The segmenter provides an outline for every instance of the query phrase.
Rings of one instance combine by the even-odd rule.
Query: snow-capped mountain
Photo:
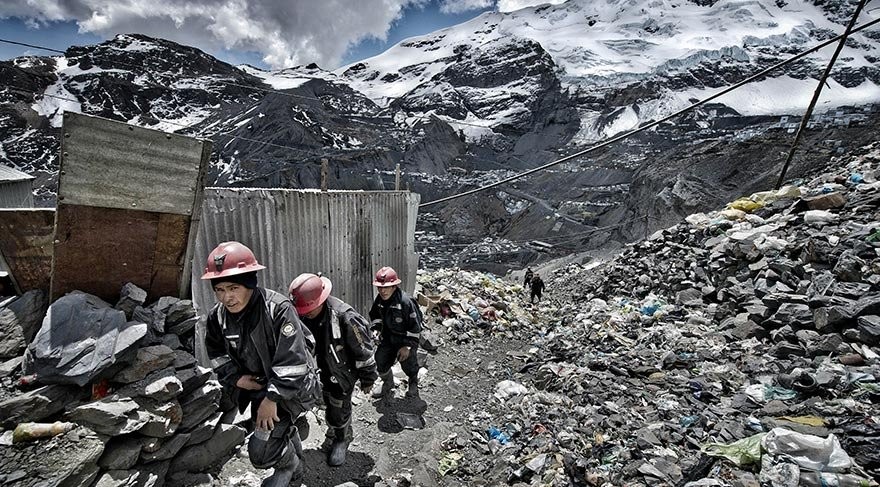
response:
[[[94,46],[74,47],[59,57],[22,57],[0,63],[0,162],[37,175],[38,200],[51,206],[56,171],[60,114],[69,109],[157,129],[206,137],[215,142],[208,184],[295,187],[317,187],[322,157],[331,160],[331,188],[387,189],[396,164],[402,164],[407,184],[427,200],[486,183],[578,151],[602,139],[665,116],[842,32],[856,5],[846,0],[569,0],[563,4],[534,7],[508,13],[486,13],[460,25],[405,40],[378,56],[328,72],[314,64],[269,72],[249,66],[231,66],[194,48],[131,33]],[[606,149],[474,199],[457,200],[424,218],[431,230],[469,242],[491,233],[513,240],[511,254],[522,259],[522,240],[568,238],[567,250],[637,237],[664,218],[713,206],[773,179],[799,114],[803,111],[834,48],[833,44],[678,119]],[[838,59],[803,143],[812,146],[792,168],[796,176],[830,156],[875,138],[880,91],[880,26],[853,34]],[[646,211],[657,218],[577,240],[597,227],[627,222]],[[858,25],[876,18],[877,9],[863,12]]]
[[[841,33],[855,8],[853,2],[829,2],[801,0],[690,1],[686,0],[570,0],[565,3],[528,8],[509,13],[486,13],[465,23],[423,36],[408,39],[378,56],[335,71],[351,80],[351,85],[380,104],[398,103],[401,107],[432,110],[454,125],[459,120],[473,125],[457,127],[467,130],[474,125],[499,126],[516,121],[554,84],[545,78],[555,75],[566,93],[573,93],[580,111],[582,140],[595,140],[690,106],[692,100],[705,98],[761,69]],[[815,79],[829,61],[834,45],[809,56],[807,60],[718,100],[741,115],[770,115],[803,112],[815,88]],[[818,110],[880,101],[880,36],[876,29],[854,34],[839,58]],[[503,103],[503,109],[485,112],[485,105]],[[862,12],[863,21],[876,19],[876,13]],[[497,69],[509,76],[494,76]]]

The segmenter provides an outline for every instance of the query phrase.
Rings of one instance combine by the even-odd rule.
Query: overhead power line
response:
[[[659,125],[682,114],[692,110],[726,94],[779,68],[785,66],[835,42],[839,41],[845,35],[839,35],[763,70],[717,93],[662,118],[620,135],[615,136],[596,145],[570,155],[490,184],[421,204],[418,206],[421,208],[467,196],[509,183],[553,166],[575,159]],[[855,33],[880,23],[879,18],[852,29],[849,34]]]

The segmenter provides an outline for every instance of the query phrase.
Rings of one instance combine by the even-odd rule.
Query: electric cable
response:
[[[658,120],[650,122],[638,128],[613,137],[593,146],[570,155],[490,184],[420,204],[419,208],[426,207],[481,192],[513,181],[562,163],[572,160],[659,125],[682,114],[692,110],[726,94],[779,68],[787,65],[841,39],[844,35],[839,35],[767,68],[719,92]],[[880,22],[880,17],[851,30],[850,34],[858,32],[874,25]]]

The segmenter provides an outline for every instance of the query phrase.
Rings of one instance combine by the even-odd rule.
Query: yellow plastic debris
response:
[[[797,417],[785,416],[779,417],[778,419],[792,422],[805,425],[816,427],[825,427],[825,422],[823,418],[813,415],[807,415],[805,416],[795,416]]]
[[[743,211],[748,213],[756,210],[764,206],[764,204],[760,202],[753,201],[748,198],[740,198],[728,204],[729,208]]]

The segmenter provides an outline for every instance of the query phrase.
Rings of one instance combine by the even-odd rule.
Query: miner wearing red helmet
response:
[[[369,394],[377,377],[373,343],[367,321],[348,304],[331,295],[332,283],[327,277],[310,273],[303,273],[294,279],[289,286],[290,298],[303,322],[316,339],[316,359],[319,366],[326,412],[328,448],[327,463],[332,466],[339,466],[345,462],[348,445],[354,437],[351,423],[352,407],[352,396],[357,381],[360,381],[360,388],[364,394]]]
[[[298,486],[303,473],[301,440],[295,423],[313,406],[320,391],[315,361],[311,352],[314,348],[314,337],[302,324],[288,299],[278,293],[257,286],[257,271],[266,268],[259,263],[250,249],[238,242],[222,242],[208,256],[202,280],[210,280],[218,302],[208,313],[205,343],[208,356],[228,398],[237,404],[240,413],[250,406],[251,417],[255,419],[255,430],[248,443],[249,458],[255,467],[261,469],[275,468],[273,474],[263,481],[262,486],[288,486],[293,479]]]
[[[380,397],[389,397],[394,387],[394,380],[391,368],[397,360],[408,377],[407,397],[418,397],[418,372],[417,349],[419,344],[422,325],[421,312],[413,299],[399,288],[401,281],[393,268],[385,266],[376,272],[373,284],[377,289],[377,295],[369,312],[372,329],[378,332],[379,342],[375,355],[378,372],[383,381],[382,388],[375,396]]]

